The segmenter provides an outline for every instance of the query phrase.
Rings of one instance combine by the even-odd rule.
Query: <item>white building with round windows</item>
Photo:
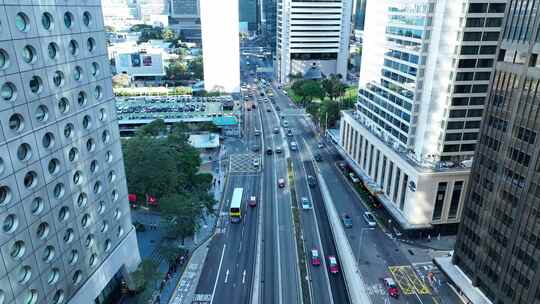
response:
[[[99,303],[103,291],[112,279],[135,268],[140,260],[134,228],[131,223],[126,184],[104,35],[100,0],[4,0],[0,6],[0,303],[45,303],[49,304],[76,303]]]

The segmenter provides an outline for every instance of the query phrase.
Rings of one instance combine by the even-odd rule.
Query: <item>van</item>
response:
[[[297,151],[298,149],[297,143],[293,141],[294,142],[290,142],[290,150],[293,151]]]

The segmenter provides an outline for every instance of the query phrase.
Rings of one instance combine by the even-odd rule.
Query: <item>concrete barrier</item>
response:
[[[344,229],[340,221],[339,215],[334,205],[331,195],[316,163],[314,163],[320,188],[322,195],[330,226],[334,239],[340,262],[342,271],[349,297],[350,302],[353,304],[370,304],[372,303],[370,298],[366,291],[365,284],[358,267],[356,259],[348,240]]]

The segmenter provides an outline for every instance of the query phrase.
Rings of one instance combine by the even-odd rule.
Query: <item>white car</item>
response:
[[[359,183],[360,181],[360,180],[355,174],[351,172],[350,174],[349,172],[349,176],[352,182],[355,183]]]
[[[377,224],[373,215],[373,214],[367,211],[363,214],[364,219],[369,226],[372,227],[376,227]]]
[[[303,209],[305,210],[312,209],[312,205],[310,201],[309,201],[307,197],[301,197],[302,210]]]
[[[260,160],[258,159],[253,159],[253,166],[257,168],[260,166]]]

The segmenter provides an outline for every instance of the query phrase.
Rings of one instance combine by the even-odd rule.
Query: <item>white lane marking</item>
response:
[[[224,278],[224,283],[228,283],[229,271],[229,269],[227,269],[225,279]]]
[[[240,253],[242,249],[242,241],[240,241],[239,248],[238,252]]]
[[[223,260],[226,247],[226,243],[225,245],[224,243],[221,256],[217,274],[215,281],[210,302],[210,304],[212,304],[214,299],[215,293],[217,287],[218,281]]]
[[[242,284],[245,284],[246,271],[244,268],[242,280]]]

